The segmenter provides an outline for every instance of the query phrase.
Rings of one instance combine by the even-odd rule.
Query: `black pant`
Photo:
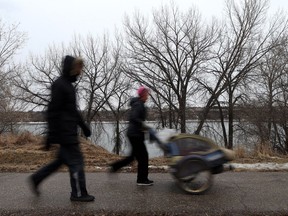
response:
[[[144,135],[142,136],[128,136],[128,138],[132,147],[131,153],[130,156],[126,157],[123,159],[111,164],[113,170],[116,171],[125,166],[129,164],[136,159],[138,163],[138,170],[137,181],[144,181],[148,179],[148,154],[144,141]]]
[[[80,150],[80,148],[79,144],[68,144],[66,145],[61,145],[56,159],[54,161],[47,165],[42,168],[32,175],[32,176],[34,180],[37,185],[39,184],[47,177],[58,169],[60,168],[60,166],[64,164],[68,166],[70,174],[70,182],[72,190],[71,196],[76,196],[87,195],[85,175],[84,172],[84,162],[82,154]]]

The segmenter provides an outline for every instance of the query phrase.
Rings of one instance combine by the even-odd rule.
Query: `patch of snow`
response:
[[[157,166],[151,165],[150,164],[149,169],[156,169],[169,170],[169,166]]]
[[[272,163],[257,163],[251,164],[233,163],[229,163],[226,165],[232,165],[230,166],[234,167],[235,171],[239,170],[244,171],[242,170],[253,171],[287,171],[288,169],[288,163],[274,163],[270,162]],[[160,169],[161,170],[167,171],[171,168],[170,167],[166,165],[160,166],[149,165],[149,169],[154,170]],[[122,169],[128,171],[132,169],[130,166],[127,166]],[[97,165],[96,169],[99,170],[106,169],[108,168],[98,167]]]
[[[236,169],[243,170],[248,170],[267,171],[283,171],[288,170],[288,163],[274,163],[270,162],[272,163],[257,163],[251,164],[233,163],[228,163],[228,165],[230,165],[235,168],[236,172],[238,170]],[[155,166],[151,165],[150,167],[149,165],[149,169],[156,169],[169,170],[169,166]]]
[[[96,170],[100,170],[105,169],[105,168],[97,166],[95,168]]]
[[[235,163],[231,163],[232,166],[236,169],[251,170],[272,171],[272,170],[274,171],[288,170],[288,163],[274,163],[270,162],[272,163],[261,163],[247,164]]]

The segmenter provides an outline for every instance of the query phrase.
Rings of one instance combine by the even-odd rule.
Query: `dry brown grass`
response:
[[[44,140],[42,136],[36,136],[28,132],[20,134],[10,134],[0,135],[0,171],[13,172],[29,172],[34,171],[38,169],[44,165],[52,161],[56,154],[58,148],[56,144],[50,151],[43,151],[43,142]],[[80,139],[81,143],[81,148],[83,152],[85,159],[85,169],[90,172],[97,171],[102,171],[95,167],[102,167],[104,171],[109,164],[123,157],[111,153],[106,150],[102,147],[93,144],[85,139]],[[167,165],[169,159],[162,157],[154,158],[149,161],[150,165],[158,166]],[[137,163],[132,163],[132,171],[137,171]],[[64,167],[60,171],[65,171],[68,169]]]
[[[275,153],[270,146],[264,143],[265,144],[261,144],[257,145],[252,154],[253,154],[254,157],[267,158],[267,157],[280,156],[276,153]]]
[[[234,149],[235,153],[235,157],[239,159],[244,158],[246,158],[244,157],[248,155],[247,154],[244,148],[242,147],[236,147],[238,148]]]
[[[0,171],[21,172],[27,172],[34,171],[53,160],[57,151],[58,147],[54,146],[50,151],[43,151],[43,137],[39,136],[35,136],[30,133],[26,132],[25,133],[16,135],[8,134],[0,136]],[[96,166],[105,167],[114,160],[118,160],[120,156],[113,154],[109,153],[108,151],[101,147],[93,144],[87,140],[81,139],[81,146],[85,160],[85,167],[87,171],[96,171]],[[66,170],[65,168],[61,170]]]
[[[0,148],[4,148],[15,149],[22,145],[38,145],[40,148],[40,145],[38,144],[42,143],[43,139],[41,136],[35,136],[28,132],[23,132],[25,133],[17,134],[18,135],[12,134],[5,134],[0,136]]]
[[[169,159],[164,157],[164,156],[162,157],[153,158],[149,161],[149,165],[160,166],[168,165],[169,163]]]
[[[57,146],[55,146],[49,151],[43,151],[43,137],[39,136],[35,136],[27,132],[19,135],[12,134],[0,135],[0,171],[13,172],[29,172],[34,171],[53,160],[57,151]],[[87,140],[81,138],[81,146],[85,160],[85,169],[90,172],[101,171],[95,167],[102,167],[103,171],[109,164],[121,158],[122,157],[111,153],[101,147],[93,144]],[[241,163],[271,162],[282,163],[288,163],[288,157],[286,156],[275,154],[271,149],[262,147],[261,149],[255,149],[255,151],[251,153],[246,152],[244,148],[239,148],[235,149],[236,155],[236,159],[232,162]],[[161,166],[169,164],[169,159],[162,157],[150,159],[149,164],[156,166]],[[136,162],[132,164],[132,171],[137,171],[137,164]],[[65,167],[61,171],[67,170]]]
[[[262,144],[261,146],[260,144],[256,146],[252,152],[249,152],[245,151],[245,149],[241,147],[239,147],[235,149],[234,150],[236,154],[236,159],[232,162],[241,163],[266,163],[270,162],[281,163],[288,163],[288,157],[285,155],[281,155],[272,150],[269,146],[269,145]]]

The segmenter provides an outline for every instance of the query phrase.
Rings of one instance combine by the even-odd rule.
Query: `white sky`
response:
[[[121,28],[123,21],[124,14],[132,15],[135,10],[138,10],[145,15],[150,15],[153,9],[158,8],[163,4],[168,4],[171,0],[0,0],[0,19],[9,24],[16,23],[20,23],[20,29],[26,32],[29,38],[25,46],[21,52],[21,57],[24,58],[31,52],[38,54],[44,52],[47,47],[53,43],[70,42],[74,34],[86,35],[89,33],[97,35],[101,35],[106,31],[113,35],[114,27]],[[214,16],[221,16],[224,6],[225,0],[174,0],[180,9],[184,11],[192,6],[196,6],[206,19],[210,19]],[[278,8],[288,11],[288,0],[270,0],[270,8],[274,13]]]

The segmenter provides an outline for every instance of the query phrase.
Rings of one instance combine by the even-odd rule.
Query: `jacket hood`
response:
[[[70,77],[71,76],[70,72],[72,71],[73,67],[73,63],[75,59],[74,57],[68,55],[63,59],[62,66],[62,75],[66,77]]]

